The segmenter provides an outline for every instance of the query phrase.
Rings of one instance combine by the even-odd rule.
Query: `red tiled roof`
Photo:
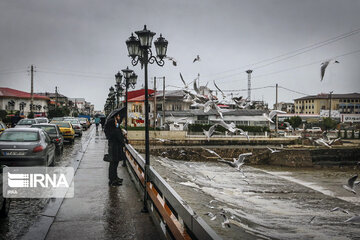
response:
[[[145,89],[138,89],[140,90],[130,91],[128,93],[128,99],[130,99],[143,95],[145,95]],[[148,93],[149,95],[153,93],[155,91],[151,89],[148,89]]]
[[[31,94],[26,92],[20,91],[15,89],[7,88],[0,88],[0,97],[7,97],[22,98],[26,98],[30,99],[31,98]],[[45,96],[40,96],[36,94],[33,94],[34,99],[37,99],[50,100],[50,98]]]
[[[145,100],[145,95],[143,95],[130,99],[128,99],[128,102],[144,102]]]
[[[139,89],[141,90],[137,90],[129,92],[128,93],[128,102],[134,102],[141,101],[145,101],[145,89]],[[148,93],[149,95],[155,92],[153,91],[155,90],[150,89],[148,89]],[[150,97],[149,98],[150,100]]]

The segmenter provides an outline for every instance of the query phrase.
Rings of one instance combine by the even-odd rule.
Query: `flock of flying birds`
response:
[[[220,117],[208,130],[203,129],[203,133],[209,142],[211,137],[216,131],[216,126],[222,126],[229,132],[234,133],[238,132],[246,137],[250,142],[250,139],[246,132],[236,126],[233,122],[229,124],[224,121],[223,114],[226,110],[220,108],[218,105],[225,102],[227,97],[221,89],[213,82],[216,89],[221,93],[223,100],[219,101],[217,97],[213,95],[213,91],[207,87],[208,83],[204,86],[197,86],[197,82],[200,77],[200,73],[193,81],[193,91],[189,89],[191,82],[187,83],[180,72],[180,78],[184,86],[182,89],[185,94],[183,101],[190,103],[192,107],[197,107],[201,109],[206,113],[213,109],[217,112]],[[228,165],[234,168],[240,172],[244,178],[243,180],[249,184],[243,171],[242,166],[244,165],[246,157],[251,156],[253,153],[243,153],[238,156],[238,158],[233,158],[233,161],[229,161],[225,160],[213,150],[202,147],[203,149],[217,157],[217,161]],[[309,138],[311,142],[330,148],[332,144],[338,141],[340,139],[329,139],[325,133],[322,138],[315,139]],[[246,109],[250,107],[252,103],[249,99],[241,97],[232,97],[231,99],[239,109]],[[358,174],[348,179],[347,184],[343,185],[344,189],[356,195],[355,187],[360,186],[360,181],[356,181]],[[322,62],[320,70],[321,81],[323,81],[327,67],[331,64],[339,63],[339,61],[332,59]],[[231,220],[235,219],[236,217],[232,215],[228,218],[225,210],[222,209],[219,215],[223,217],[222,228],[230,227]],[[191,122],[186,118],[177,119],[171,114],[172,119],[167,121],[169,123],[173,123],[175,127],[179,127],[181,122],[185,121],[184,127],[186,126]],[[268,114],[264,113],[263,116],[269,122],[273,123],[273,119],[277,114],[286,112],[278,110],[273,110]],[[360,216],[356,215],[344,221],[347,222],[360,222]],[[212,221],[216,219],[217,214],[211,212],[207,212],[206,215],[208,215]],[[336,207],[330,212],[339,211],[349,214],[348,211],[339,207]],[[280,152],[282,150],[267,147],[271,154]],[[177,61],[171,57],[166,57],[175,66],[177,66]],[[201,61],[199,54],[194,58],[193,63]],[[217,200],[211,200],[207,206],[211,209],[215,209],[211,204]],[[158,141],[163,142],[170,141],[165,139],[156,138]],[[309,223],[314,221],[315,217],[312,217]]]

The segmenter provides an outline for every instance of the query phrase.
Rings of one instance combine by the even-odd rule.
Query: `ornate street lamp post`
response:
[[[153,38],[156,33],[147,30],[146,25],[144,25],[144,29],[140,31],[136,31],[137,38],[132,34],[126,42],[127,47],[128,51],[128,55],[132,58],[132,65],[135,66],[140,62],[142,67],[144,67],[145,93],[145,183],[144,206],[142,210],[144,212],[148,212],[146,204],[147,198],[147,193],[146,189],[148,180],[148,171],[150,163],[149,146],[149,113],[148,90],[148,63],[152,64],[156,62],[158,66],[163,66],[164,64],[163,58],[166,57],[167,48],[168,44],[167,40],[160,35],[154,43],[157,56],[153,56],[151,48]]]
[[[125,87],[125,103],[126,111],[125,124],[125,128],[127,131],[128,121],[128,91],[129,87],[133,88],[134,90],[137,81],[137,77],[138,77],[133,71],[127,67],[126,69],[120,70],[123,72],[123,76],[119,71],[115,76],[117,84],[117,87],[123,91]],[[124,77],[125,81],[122,81],[122,77]]]
[[[116,75],[115,73],[115,78],[116,82],[115,86],[116,90],[116,108],[119,108],[120,106],[120,99],[122,95],[123,91],[122,85],[121,84],[122,76],[120,72],[119,71]]]
[[[123,86],[125,87],[125,101],[126,110],[125,127],[126,131],[127,131],[128,121],[128,91],[129,87],[130,87],[134,89],[137,80],[137,76],[132,70],[127,67],[127,68],[122,70],[124,78],[125,78],[125,82],[123,82]]]

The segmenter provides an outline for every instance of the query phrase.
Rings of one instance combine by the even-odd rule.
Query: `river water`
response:
[[[360,197],[345,190],[341,185],[346,184],[348,178],[357,173],[358,169],[301,169],[260,166],[253,167],[244,165],[243,170],[244,175],[235,169],[219,162],[191,162],[172,160],[160,157],[152,157],[152,165],[163,177],[193,209],[200,216],[224,239],[356,239],[360,239],[360,223],[343,222],[356,214],[360,214]],[[222,226],[224,218],[220,212],[224,212],[230,222],[230,227]],[[347,210],[349,214],[339,211],[329,211],[336,207],[340,207]],[[209,216],[205,215],[208,211],[216,215],[216,219],[212,220]],[[357,190],[360,195],[360,186]]]

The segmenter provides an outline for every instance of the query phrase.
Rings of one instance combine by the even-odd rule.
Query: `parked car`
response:
[[[51,124],[56,124],[59,128],[64,138],[64,140],[68,140],[72,143],[74,143],[75,135],[75,131],[70,123],[71,122],[63,121],[52,121]]]
[[[79,122],[80,122],[84,130],[86,130],[90,127],[90,123],[87,118],[79,118]]]
[[[80,137],[81,137],[83,132],[83,128],[81,124],[77,118],[65,118],[64,121],[66,121],[70,122],[73,127],[75,131],[75,134],[79,136]]]
[[[7,128],[6,124],[1,121],[0,122],[0,135],[6,128],[7,130]]]
[[[55,146],[48,135],[44,130],[37,128],[11,128],[5,130],[0,136],[0,164],[10,166],[48,166],[54,164],[55,156]]]
[[[64,119],[64,117],[54,117],[50,120],[53,121],[63,121]]]
[[[0,168],[0,218],[4,218],[8,216],[8,214],[10,207],[10,199],[8,198],[4,198],[3,195],[3,169],[5,166],[6,165],[1,165]]]
[[[312,127],[312,128],[305,130],[308,132],[317,133],[321,133],[322,131],[320,127]]]
[[[49,123],[49,122],[48,118],[44,117],[36,117],[38,118],[34,118],[36,119],[38,123]]]
[[[22,119],[16,124],[15,128],[27,128],[31,127],[31,125],[40,123],[35,119]]]
[[[59,153],[63,151],[64,143],[63,144],[64,139],[59,127],[55,124],[35,124],[30,127],[32,128],[39,128],[44,130],[49,136],[55,145],[56,147],[57,152]]]

